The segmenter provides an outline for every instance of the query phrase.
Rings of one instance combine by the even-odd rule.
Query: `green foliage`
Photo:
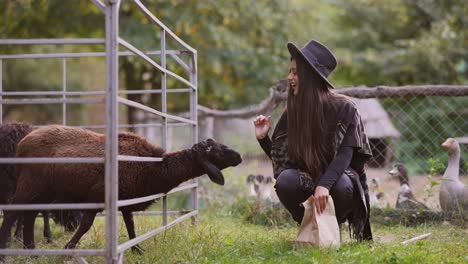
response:
[[[445,168],[445,167],[440,161],[436,159],[430,158],[428,162],[429,164],[430,169],[429,171],[429,175],[434,176],[440,174]]]
[[[249,2],[227,1],[222,2],[214,0],[202,1],[166,1],[154,2],[148,1],[146,6],[162,21],[182,39],[197,50],[199,75],[198,79],[200,103],[211,107],[220,108],[236,107],[256,102],[265,96],[268,92],[266,88],[285,74],[287,63],[285,44],[287,40],[287,28],[283,27],[284,19],[282,12],[285,7],[284,1],[253,1]],[[156,49],[160,38],[156,33],[160,30],[150,27],[151,22],[134,8],[133,4],[123,2],[121,22],[123,26],[120,34],[140,48]],[[170,49],[182,48],[166,37]],[[141,70],[131,73],[137,76],[141,76]],[[143,63],[135,60],[131,63]],[[142,71],[149,71],[146,66]]]
[[[373,85],[381,84],[392,85],[402,85],[428,83],[435,84],[439,83],[450,84],[465,83],[467,79],[467,57],[466,44],[467,34],[466,27],[468,23],[466,17],[467,7],[465,1],[460,0],[452,1],[431,1],[423,0],[409,1],[401,0],[389,2],[384,2],[376,0],[339,0],[333,1],[340,14],[332,19],[340,26],[340,33],[332,37],[335,47],[339,47],[340,51],[339,55],[341,65],[336,74],[338,79],[347,83]]]
[[[441,181],[441,179],[435,179],[434,176],[438,175],[444,171],[445,167],[438,159],[431,158],[428,160],[429,166],[429,173],[426,177],[429,183],[425,186],[424,190],[426,193],[426,195],[424,199],[425,204],[429,198],[433,196],[434,196],[434,187],[440,185]]]

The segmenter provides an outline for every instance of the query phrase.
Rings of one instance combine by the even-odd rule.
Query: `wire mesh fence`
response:
[[[427,174],[435,164],[446,166],[448,158],[447,151],[440,146],[449,137],[458,139],[461,151],[460,170],[461,175],[468,175],[468,87],[464,86],[436,85],[424,86],[382,87],[364,88],[360,87],[337,89],[336,92],[350,96],[359,109],[372,149],[374,157],[369,162],[370,167],[387,168],[397,161],[404,163],[408,168],[410,173]],[[256,158],[262,157],[263,153],[255,139],[252,118],[258,114],[270,115],[274,126],[284,108],[285,91],[284,87],[278,87],[273,93],[279,94],[264,100],[261,105],[266,105],[274,101],[283,100],[282,104],[276,104],[273,110],[256,106],[249,106],[243,110],[210,112],[209,108],[205,113],[209,116],[201,119],[201,130],[209,117],[214,119],[214,124],[210,125],[212,132],[201,131],[200,135],[206,134],[225,141],[244,150],[245,157]],[[237,117],[242,117],[242,119],[233,119]]]
[[[447,151],[440,146],[447,138],[457,138],[460,144],[461,154],[461,174],[467,174],[468,165],[466,155],[468,147],[466,140],[468,129],[468,96],[438,96],[437,90],[430,96],[406,96],[387,98],[378,98],[391,123],[399,133],[399,137],[390,138],[370,139],[372,143],[374,158],[369,165],[385,166],[392,162],[399,161],[405,164],[412,173],[428,173],[433,165],[434,162],[446,165],[448,158]],[[387,127],[379,127],[380,131],[384,131]],[[368,122],[375,122],[373,119]]]

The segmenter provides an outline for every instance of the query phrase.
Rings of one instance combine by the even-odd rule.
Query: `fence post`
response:
[[[62,97],[63,101],[62,106],[62,125],[66,125],[67,123],[67,111],[66,98],[67,84],[66,86],[67,80],[67,67],[66,69],[67,64],[67,60],[66,58],[62,58],[62,89],[63,93]]]
[[[197,143],[198,139],[198,107],[197,109],[198,102],[198,98],[197,93],[198,93],[197,67],[197,53],[192,53],[190,60],[190,81],[197,89],[190,89],[190,119],[195,121],[195,125],[191,125],[191,143],[193,144]],[[192,188],[192,210],[198,210],[198,188]],[[198,214],[192,218],[192,223],[197,223],[198,219],[197,218]],[[198,183],[198,179],[194,179],[192,183]]]
[[[105,161],[105,204],[106,218],[105,263],[113,264],[118,263],[118,230],[117,226],[118,220],[117,214],[118,184],[118,105],[117,96],[118,98],[118,67],[119,25],[119,12],[120,0],[108,0],[105,7],[106,25],[106,123],[106,137],[105,146],[106,150]]]

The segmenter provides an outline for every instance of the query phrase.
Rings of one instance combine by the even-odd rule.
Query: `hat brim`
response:
[[[317,69],[313,64],[313,63],[308,60],[306,56],[304,56],[304,55],[296,45],[290,42],[287,45],[288,50],[291,56],[294,58],[299,55],[306,61],[308,62],[308,63],[315,71],[327,84],[327,85],[333,89],[335,88],[333,84],[319,71]]]

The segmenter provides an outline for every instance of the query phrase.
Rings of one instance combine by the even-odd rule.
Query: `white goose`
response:
[[[457,212],[460,210],[468,210],[468,187],[466,186],[460,181],[459,176],[460,150],[458,141],[452,138],[448,138],[441,146],[447,150],[449,158],[447,167],[442,179],[441,187],[440,189],[439,200],[441,207],[444,212]]]

